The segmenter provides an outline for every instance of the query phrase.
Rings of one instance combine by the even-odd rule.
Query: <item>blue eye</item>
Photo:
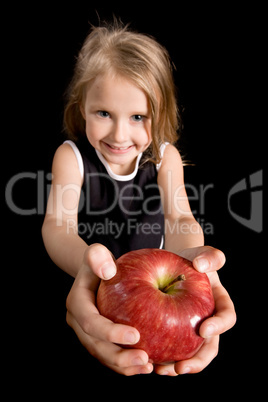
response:
[[[140,115],[135,115],[131,116],[131,117],[134,122],[141,122],[144,118],[144,116]]]
[[[105,118],[111,117],[110,116],[109,112],[105,111],[98,111],[97,113],[100,117]]]

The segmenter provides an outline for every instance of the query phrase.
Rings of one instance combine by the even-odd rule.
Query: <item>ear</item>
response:
[[[86,119],[86,118],[84,106],[81,102],[79,105],[79,107],[80,111],[84,119],[85,121]]]

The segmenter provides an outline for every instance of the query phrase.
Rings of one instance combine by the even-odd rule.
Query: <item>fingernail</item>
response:
[[[147,360],[146,362],[143,361],[141,357],[137,357],[132,360],[132,365],[143,365],[147,364]]]
[[[139,370],[139,374],[150,374],[152,371],[151,367],[143,366],[145,367],[141,367]]]
[[[191,370],[191,368],[187,366],[187,368],[186,366],[180,374],[186,374],[190,372]]]
[[[104,264],[103,265],[101,270],[103,278],[107,280],[112,278],[116,273],[116,269],[115,265],[109,262],[108,262]]]
[[[124,340],[126,344],[134,344],[138,342],[138,340],[136,334],[133,332],[127,332],[124,337]]]
[[[199,272],[203,272],[207,271],[209,267],[209,263],[208,263],[207,259],[206,259],[202,257],[198,258],[196,258],[195,263],[196,266]]]
[[[215,325],[210,324],[206,329],[205,334],[206,338],[210,337],[214,335],[217,329]]]

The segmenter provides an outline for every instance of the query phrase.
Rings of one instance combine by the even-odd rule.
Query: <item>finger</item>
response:
[[[105,342],[85,334],[79,325],[73,317],[69,317],[72,326],[82,344],[92,356],[96,358],[103,364],[117,372],[122,374],[129,375],[144,373],[148,373],[152,371],[153,367],[151,363],[148,363],[148,355],[144,351],[136,349],[123,349],[112,343]]]
[[[83,262],[84,262],[78,273],[76,277],[72,289],[77,287],[91,290],[95,292],[97,291],[99,285],[100,279],[104,279],[104,275],[109,276],[105,272],[105,268],[107,268],[107,264],[111,263],[116,273],[116,268],[113,257],[107,248],[99,244],[95,244],[88,247],[84,253]],[[102,269],[104,270],[102,273]]]
[[[175,371],[179,374],[193,373],[197,373],[201,371],[208,366],[211,361],[216,357],[218,353],[219,343],[219,336],[214,336],[214,337],[207,339],[204,343],[199,351],[191,358],[187,360],[182,361],[175,363]]]
[[[84,262],[90,267],[94,274],[98,276],[99,278],[107,280],[112,278],[116,273],[116,267],[114,258],[110,251],[104,246],[100,244],[94,244],[89,246],[84,256]]]
[[[175,371],[175,367],[174,362],[173,364],[161,365],[155,365],[154,370],[157,374],[161,375],[172,376],[176,376],[179,374]]]
[[[140,337],[139,331],[133,327],[121,324],[116,324],[104,317],[100,315],[94,303],[95,296],[94,293],[86,289],[82,288],[77,289],[73,287],[68,295],[66,304],[68,313],[73,316],[83,331],[87,334],[100,339],[104,341],[128,345],[137,343],[139,341]]]
[[[88,337],[85,344],[89,350],[91,354],[101,362],[107,366],[111,367],[118,370],[118,369],[134,367],[138,371],[140,368],[148,365],[148,355],[144,351],[137,349],[123,349],[117,345],[97,340],[96,338]]]
[[[190,248],[180,251],[179,255],[193,262],[194,268],[201,272],[207,272],[214,271],[220,269],[224,265],[226,260],[223,252],[219,250],[209,246],[200,246],[198,247]]]
[[[119,368],[116,366],[111,366],[113,365],[107,366],[111,369],[120,374],[122,374],[126,376],[131,376],[139,374],[149,374],[152,372],[154,368],[152,364],[150,363],[147,364],[143,366],[132,366],[125,368]]]
[[[116,324],[104,317],[98,314],[91,314],[87,317],[84,317],[84,320],[78,320],[79,324],[84,332],[89,335],[97,338],[106,342],[110,342],[119,344],[130,345],[136,344],[139,341],[140,337],[138,330],[133,327],[121,324]]]
[[[215,308],[216,312],[214,316],[204,321],[201,325],[199,331],[200,336],[204,338],[208,338],[215,335],[221,334],[225,332],[234,326],[236,322],[236,315],[234,305],[228,293],[224,287],[218,281],[218,285],[212,287],[214,299],[215,299]]]
[[[202,247],[202,251],[199,253],[197,255],[193,260],[193,264],[194,268],[198,270],[200,272],[210,272],[218,270],[225,264],[226,260],[225,256],[223,252],[217,249],[211,247],[205,246],[206,247]]]

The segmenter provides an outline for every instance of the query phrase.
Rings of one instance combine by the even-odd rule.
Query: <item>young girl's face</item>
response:
[[[151,143],[151,115],[149,103],[146,94],[139,88],[130,81],[122,77],[115,77],[108,74],[103,76],[98,76],[88,88],[83,106],[81,106],[81,111],[86,123],[86,134],[89,141],[94,148],[101,152],[109,164],[114,173],[124,175],[132,173],[134,169],[136,158],[138,154],[144,151]]]

